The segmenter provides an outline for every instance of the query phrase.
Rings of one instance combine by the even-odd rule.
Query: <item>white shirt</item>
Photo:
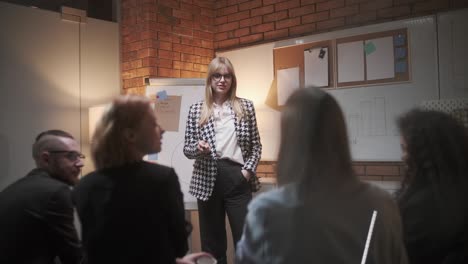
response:
[[[235,129],[234,118],[234,114],[231,110],[230,103],[227,101],[220,106],[213,102],[214,110],[214,117],[216,148],[216,155],[221,159],[229,159],[242,165],[244,165],[244,161],[243,159],[241,150],[237,142],[237,138]]]

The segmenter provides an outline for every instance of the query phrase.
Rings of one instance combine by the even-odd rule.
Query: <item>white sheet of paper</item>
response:
[[[359,81],[364,81],[364,58],[363,41],[357,41],[355,42],[343,43],[337,45],[338,69],[338,83],[344,82]]]
[[[319,53],[322,48],[315,48],[313,49],[304,51],[304,63],[305,83],[305,87],[326,87],[329,85],[328,60],[328,48],[323,48],[325,54],[323,58],[319,58]]]
[[[393,40],[393,36],[383,38],[373,39],[365,41],[366,44],[372,42],[375,47],[375,51],[367,55],[366,58],[367,80],[374,80],[390,78],[394,78],[395,74],[394,70],[395,64],[394,59]]]
[[[299,81],[299,67],[292,67],[294,68],[281,69],[277,71],[277,87],[278,91],[277,96],[279,106],[284,105],[289,96],[297,89],[298,89],[300,84]]]

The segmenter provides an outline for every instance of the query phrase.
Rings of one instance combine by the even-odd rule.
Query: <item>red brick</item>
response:
[[[452,5],[452,8],[464,8],[468,7],[468,1],[464,0],[453,0],[451,1]]]
[[[359,6],[357,5],[350,5],[352,6],[347,6],[343,8],[339,8],[330,10],[330,17],[332,18],[348,16],[357,14],[359,11]]]
[[[211,49],[207,49],[199,47],[194,47],[194,51],[193,54],[195,54],[203,56],[210,56],[213,52],[213,50]]]
[[[214,48],[214,45],[212,40],[201,40],[201,44],[200,46],[205,48],[212,49]]]
[[[142,62],[140,67],[156,66],[157,64],[157,58],[153,57],[146,57],[141,60]]]
[[[245,44],[257,42],[263,40],[263,34],[259,33],[261,34],[255,34],[247,36],[246,36],[239,38],[240,44]]]
[[[264,15],[263,17],[263,21],[264,23],[269,22],[273,22],[281,20],[288,18],[288,13],[285,9],[284,11],[277,12],[270,14]]]
[[[177,61],[173,61],[173,69],[188,70],[193,70],[193,63]]]
[[[343,17],[340,18],[332,19],[324,21],[317,22],[317,30],[324,30],[338,27],[343,26],[345,21]]]
[[[272,40],[279,39],[283,38],[288,37],[289,31],[286,27],[285,29],[278,30],[265,32],[264,35],[264,39],[267,40]]]
[[[221,33],[217,33],[215,36],[215,41],[221,41],[229,38],[228,34],[229,36],[228,32],[219,32]]]
[[[172,33],[164,32],[158,32],[157,35],[158,35],[158,39],[161,41],[173,42],[174,35]]]
[[[240,4],[239,5],[239,10],[243,11],[244,10],[250,10],[254,8],[256,8],[262,6],[262,0],[253,0]]]
[[[130,52],[123,52],[122,55],[122,62],[132,61],[133,60],[138,59],[138,55],[137,51],[132,51]]]
[[[351,5],[361,3],[370,1],[370,0],[344,0],[346,1],[346,5]],[[399,0],[394,0],[394,2],[397,1]],[[371,1],[375,1],[376,0],[372,0]],[[404,0],[406,1],[408,0]]]
[[[253,17],[248,19],[242,20],[239,23],[239,27],[242,28],[251,26],[259,24],[263,23],[262,22],[262,17],[260,16],[256,16],[258,17]]]
[[[159,58],[169,59],[176,60],[180,60],[180,52],[176,52],[164,50],[158,50],[158,54]]]
[[[192,29],[196,27],[195,22],[190,20],[180,19],[178,24],[176,25],[179,27],[183,28]]]
[[[154,74],[154,72],[155,68],[151,67],[146,67],[142,68],[138,68],[137,71],[137,77],[144,77],[149,76]]]
[[[274,13],[274,6],[272,5],[268,5],[270,6],[264,6],[259,8],[253,9],[251,11],[251,17],[262,16],[262,15]]]
[[[131,70],[122,71],[121,75],[123,79],[129,79],[137,77],[137,69],[129,69]]]
[[[179,78],[180,76],[180,70],[170,69],[172,68],[166,68],[158,67],[158,76],[161,77]]]
[[[392,7],[393,2],[391,1],[393,0],[374,0],[376,1],[372,1],[365,3],[360,4],[360,12],[367,11],[375,10],[379,10],[385,8]]]
[[[138,32],[134,32],[132,33],[131,33],[125,36],[123,36],[123,43],[125,44],[137,41],[141,40],[140,39],[140,33]]]
[[[301,24],[301,25],[289,28],[289,35],[292,36],[304,35],[316,31],[316,24],[314,23],[311,23],[307,24]]]
[[[238,29],[239,27],[239,22],[237,21],[233,22],[224,24],[218,26],[218,32],[222,32]]]
[[[181,57],[181,61],[183,61],[195,63],[201,63],[201,56],[197,55],[189,54],[182,54]]]
[[[275,173],[275,169],[273,165],[258,165],[257,168],[257,172],[266,173]]]
[[[191,3],[185,3],[181,2],[180,5],[180,10],[184,10],[183,11],[189,12],[194,15],[196,14],[200,14],[200,13],[202,9],[200,6],[195,5],[190,2]]]
[[[200,15],[207,16],[212,18],[216,17],[216,13],[215,10],[210,9],[202,8],[200,12]]]
[[[148,39],[140,41],[141,45],[141,48],[158,48],[159,46],[159,41],[155,39]]]
[[[232,14],[227,16],[228,20],[228,22],[231,22],[240,20],[245,19],[250,17],[250,13],[249,10],[245,10],[247,11],[244,11]]]
[[[301,0],[301,6],[303,6],[317,3],[326,1],[328,0]]]
[[[202,40],[197,38],[187,37],[181,37],[181,44],[195,46],[199,47],[201,46],[201,42]]]
[[[346,17],[346,24],[350,25],[357,24],[365,23],[371,21],[373,21],[377,19],[376,11],[368,11],[366,12],[362,12],[356,15],[352,16]]]
[[[262,24],[254,26],[251,27],[251,32],[254,33],[261,33],[274,30],[275,28],[275,26],[273,22],[269,22],[271,23]]]
[[[214,33],[212,32],[203,31],[197,30],[193,30],[193,37],[204,39],[211,40],[215,39],[214,38]]]
[[[317,13],[306,15],[302,17],[302,23],[305,24],[314,22],[321,21],[329,19],[329,11],[323,11]]]
[[[377,13],[378,18],[394,18],[400,16],[405,16],[410,14],[410,7],[406,5],[405,6],[401,6],[384,9],[378,10]]]
[[[195,71],[203,72],[207,72],[208,68],[208,65],[204,64],[193,64],[193,67]]]
[[[373,166],[370,165],[366,166],[366,175],[371,175],[388,176],[392,176],[399,175],[399,167],[397,166]]]
[[[239,29],[234,31],[234,36],[237,38],[243,36],[245,36],[250,34],[250,28],[246,27],[246,28]]]
[[[239,11],[237,5],[233,5],[233,6],[221,8],[217,10],[217,14],[218,16],[229,15],[235,13]]]
[[[168,32],[172,32],[172,26],[170,25],[165,24],[161,23],[153,23],[149,25],[148,29],[149,29],[157,31]]]
[[[303,16],[303,15],[315,13],[315,5],[310,5],[306,6],[303,6],[298,8],[294,8],[289,10],[289,16],[290,18],[299,16]]]
[[[357,175],[365,175],[365,167],[361,165],[362,166],[354,165],[353,168],[354,173]]]
[[[172,42],[160,41],[159,44],[159,48],[163,50],[164,50],[172,51]]]
[[[158,1],[159,5],[159,7],[163,6],[168,7],[175,9],[179,9],[180,8],[179,4],[179,0],[165,0],[163,1]],[[153,0],[147,0],[145,1],[151,2],[155,1]]]
[[[415,3],[413,7],[413,11],[417,13],[431,11],[443,10],[449,8],[450,4],[450,2],[446,0],[432,0],[428,1]]]
[[[226,15],[227,16],[223,16],[217,17],[215,19],[215,25],[218,25],[223,24],[228,22],[228,16]]]
[[[180,73],[180,78],[200,78],[204,77],[204,74],[194,71],[187,71],[181,70]]]
[[[173,51],[175,51],[185,53],[194,54],[194,47],[186,45],[178,44],[173,44]]]
[[[300,6],[300,0],[287,0],[289,1],[282,2],[275,4],[275,11],[278,12],[276,11],[286,10],[298,7]]]
[[[329,0],[329,1],[318,3],[317,4],[316,8],[317,12],[321,11],[328,10],[336,8],[344,7],[344,0]]]
[[[152,30],[144,30],[146,31],[141,31],[139,35],[140,35],[140,39],[142,40],[146,39],[157,38],[157,32]]]
[[[157,50],[154,48],[145,48],[137,51],[137,57],[141,59],[141,58],[148,57],[153,57],[157,56]]]
[[[359,179],[363,181],[382,181],[383,179],[383,177],[381,176],[370,175],[366,176],[358,176]]]
[[[284,28],[291,27],[299,25],[301,21],[300,22],[300,17],[295,17],[297,18],[287,19],[275,22],[276,26],[276,29],[280,29]]]
[[[171,59],[167,59],[159,58],[157,62],[157,64],[159,67],[168,68],[173,68],[173,60]]]
[[[218,48],[222,48],[233,47],[239,45],[239,38],[234,38],[236,39],[231,39],[220,41],[214,44],[218,46]]]
[[[193,36],[193,30],[188,28],[178,27],[174,26],[173,29],[173,34],[185,36]]]

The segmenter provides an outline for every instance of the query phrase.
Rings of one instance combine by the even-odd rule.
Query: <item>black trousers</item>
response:
[[[202,250],[212,254],[218,260],[218,264],[223,264],[227,263],[226,253],[227,247],[227,242],[225,224],[225,216],[227,213],[233,237],[234,247],[240,239],[242,234],[248,205],[252,198],[252,193],[248,182],[241,172],[241,165],[229,160],[223,159],[218,161],[217,168],[218,172],[213,192],[208,201],[204,201],[198,200],[200,231]]]

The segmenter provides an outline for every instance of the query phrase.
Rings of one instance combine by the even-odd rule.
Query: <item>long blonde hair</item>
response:
[[[212,75],[217,72],[220,68],[225,67],[232,76],[231,87],[229,91],[228,100],[229,100],[237,118],[242,119],[244,116],[244,112],[241,103],[239,99],[236,95],[237,85],[237,79],[235,73],[234,68],[231,62],[227,58],[223,57],[215,57],[210,63],[208,67],[208,71],[206,79],[205,96],[205,100],[203,104],[200,118],[199,123],[201,125],[207,123],[213,113],[213,102],[214,104],[211,82]]]
[[[98,123],[92,139],[91,148],[91,155],[97,169],[107,168],[120,166],[130,162],[134,161],[134,158],[129,150],[129,146],[124,133],[129,129],[135,129],[141,124],[142,118],[148,111],[151,106],[149,99],[141,96],[131,95],[117,97],[106,111],[101,119]]]

